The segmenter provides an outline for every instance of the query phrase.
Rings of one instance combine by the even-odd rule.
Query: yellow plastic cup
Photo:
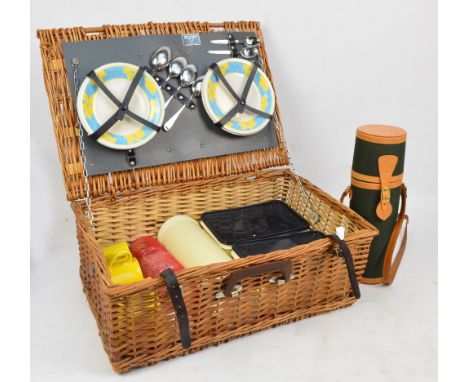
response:
[[[105,247],[103,251],[110,271],[112,284],[125,284],[143,280],[143,275],[137,259],[133,257],[126,242],[119,242]]]

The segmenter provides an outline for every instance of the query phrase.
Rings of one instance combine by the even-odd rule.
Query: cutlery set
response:
[[[258,57],[259,53],[258,48],[260,44],[261,40],[255,36],[245,36],[242,40],[234,39],[232,35],[228,36],[233,38],[225,39],[211,40],[210,43],[220,45],[228,45],[229,50],[208,50],[207,53],[214,55],[228,55],[232,57],[238,57],[240,56],[246,59],[252,59]],[[236,45],[240,44],[244,45],[238,50]]]
[[[188,63],[185,57],[176,57],[171,60],[171,51],[170,47],[164,46],[156,50],[151,57],[150,63],[154,74],[167,68],[168,76],[163,82],[162,87],[164,87],[169,79],[179,79],[179,85],[165,102],[164,109],[166,109],[176,94],[183,88],[191,87],[192,96],[189,98],[189,102],[200,94],[202,77],[198,77],[198,68],[193,64],[188,64]],[[185,108],[184,104],[169,120],[164,123],[163,128],[164,131],[169,131]]]
[[[193,64],[189,64],[186,58],[181,56],[172,58],[171,48],[167,46],[162,46],[153,53],[150,60],[153,75],[159,72],[166,70],[168,75],[166,79],[162,79],[158,76],[159,84],[163,89],[171,90],[171,94],[164,104],[164,109],[166,109],[176,95],[178,95],[180,90],[184,88],[190,88],[191,94],[188,100],[189,105],[193,99],[200,97],[202,89],[202,84],[204,76],[198,76],[198,68]],[[240,40],[234,38],[232,34],[228,34],[229,39],[218,39],[210,40],[210,44],[219,45],[227,45],[231,48],[228,50],[210,50],[206,51],[207,54],[220,55],[228,55],[232,57],[241,57],[250,60],[258,58],[259,54],[258,48],[261,40],[255,36],[247,36]],[[165,122],[162,128],[167,132],[172,128],[186,106],[184,104],[178,111]],[[167,82],[171,79],[180,81],[178,87],[174,89],[167,87]],[[238,50],[236,45],[242,45],[242,47]],[[185,100],[181,96],[179,100]]]
[[[226,45],[229,50],[194,50],[190,57],[190,48],[183,52],[174,40],[168,41],[151,53],[146,65],[140,62],[140,66],[123,62],[113,62],[97,67],[92,71],[93,77],[84,80],[77,95],[77,104],[80,120],[88,135],[98,143],[109,148],[119,150],[128,150],[128,162],[131,167],[136,166],[136,158],[133,150],[149,142],[160,131],[167,132],[172,129],[186,108],[193,111],[200,105],[214,124],[202,122],[209,129],[218,129],[237,136],[249,136],[257,133],[267,126],[274,112],[275,98],[273,88],[267,76],[261,69],[259,54],[260,39],[252,35],[248,35],[242,38],[236,38],[230,32],[225,39],[211,39],[204,43],[208,45]],[[168,107],[175,98],[182,105],[171,115],[167,115]],[[213,63],[207,54],[231,56]],[[202,44],[188,45],[182,38],[182,46],[198,46]],[[194,61],[189,63],[185,53]],[[201,67],[205,73],[199,73]],[[193,102],[200,98],[201,102]]]

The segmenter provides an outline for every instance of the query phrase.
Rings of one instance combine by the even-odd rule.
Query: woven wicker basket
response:
[[[205,347],[271,327],[350,305],[355,302],[344,259],[336,255],[336,244],[329,238],[289,249],[219,264],[182,270],[177,273],[189,315],[191,346],[188,350],[182,347],[172,303],[162,279],[148,279],[128,285],[113,285],[102,252],[104,245],[120,240],[131,240],[143,235],[154,235],[165,220],[176,214],[186,214],[198,219],[206,211],[241,206],[274,199],[282,200],[312,223],[313,210],[320,214],[320,220],[313,228],[332,234],[337,226],[346,226],[346,241],[351,250],[358,280],[364,271],[371,241],[377,231],[358,215],[302,178],[300,185],[296,176],[288,169],[272,169],[279,166],[288,166],[289,162],[278,112],[276,109],[275,127],[279,144],[277,148],[192,161],[89,177],[90,192],[92,197],[93,227],[87,217],[86,194],[74,107],[66,76],[61,44],[65,41],[79,41],[153,34],[196,33],[224,30],[254,31],[262,39],[259,22],[247,22],[215,24],[188,22],[178,23],[127,25],[109,25],[97,28],[75,28],[38,31],[43,61],[44,76],[67,194],[76,218],[81,261],[80,272],[86,296],[97,322],[101,339],[115,371],[120,373],[176,356],[200,350]],[[244,279],[242,292],[237,296],[218,300],[213,296],[223,288],[223,283],[236,270],[278,260],[290,260],[295,278],[283,285],[269,284],[270,273]],[[260,53],[265,62],[265,72],[271,77],[263,43]]]

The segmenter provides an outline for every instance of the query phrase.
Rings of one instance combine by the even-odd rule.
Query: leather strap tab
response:
[[[169,268],[160,273],[166,284],[169,295],[175,311],[178,323],[181,341],[183,348],[187,349],[191,346],[190,331],[189,320],[187,310],[180,287],[175,274],[172,269]]]
[[[376,211],[377,216],[382,220],[386,220],[391,216],[393,209],[390,200],[391,193],[390,191],[392,176],[395,169],[399,158],[395,155],[383,155],[378,158],[378,164],[380,180],[381,190],[381,200],[377,206]]]
[[[326,235],[335,241],[338,245],[340,249],[341,254],[345,261],[347,268],[349,278],[354,297],[358,300],[361,296],[361,294],[355,271],[354,263],[352,257],[351,253],[348,246],[345,241],[341,239],[335,234]]]

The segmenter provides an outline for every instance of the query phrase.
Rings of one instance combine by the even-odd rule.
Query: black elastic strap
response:
[[[166,284],[169,295],[175,311],[178,323],[179,328],[179,332],[183,348],[187,349],[191,346],[190,331],[188,315],[180,287],[175,274],[172,269],[169,268],[160,273]]]
[[[219,67],[217,63],[214,63],[209,66],[210,69],[214,71],[214,72],[229,92],[234,98],[238,103],[240,100],[239,96],[238,96],[229,83],[221,72]]]
[[[228,46],[231,52],[231,57],[238,57],[238,50],[236,45],[236,41],[233,34],[232,35],[231,33],[227,35],[228,41]]]
[[[228,91],[233,97],[237,102],[235,106],[222,117],[219,121],[214,125],[221,129],[225,125],[232,120],[232,119],[237,113],[241,113],[247,110],[265,118],[270,119],[272,115],[252,107],[246,104],[246,99],[250,90],[252,84],[259,66],[256,62],[252,62],[252,68],[241,95],[240,98],[233,89],[222,73],[217,63],[212,63],[209,67],[217,76]]]
[[[162,127],[152,123],[153,122],[148,121],[129,110],[126,110],[125,114],[132,118],[138,122],[158,132],[162,129]]]
[[[121,102],[116,98],[98,77],[95,72],[94,70],[87,74],[87,78],[88,77],[93,80],[96,84],[108,97],[116,106],[120,107]]]
[[[119,114],[121,114],[121,110],[119,108],[113,115],[96,130],[91,134],[90,133],[89,137],[95,140],[97,140],[119,121]]]
[[[145,68],[140,66],[132,81],[128,89],[124,99],[121,106],[123,108],[128,109],[128,106],[131,99],[145,70]]]
[[[96,84],[119,109],[105,122],[95,131],[88,136],[96,141],[106,132],[120,120],[121,120],[127,115],[142,124],[158,132],[161,130],[161,127],[139,116],[128,109],[128,106],[141,78],[146,70],[147,69],[140,66],[130,85],[122,102],[119,101],[98,77],[94,71],[92,71],[86,75],[96,83]]]
[[[349,278],[352,290],[355,298],[358,299],[362,296],[361,295],[358,281],[357,280],[355,271],[354,264],[351,253],[348,246],[345,241],[341,239],[335,234],[331,234],[326,236],[333,239],[337,243],[340,248],[341,254],[342,254],[346,264]]]
[[[261,111],[250,106],[246,104],[244,107],[245,109],[261,116],[265,118],[271,118],[272,116],[271,114]]]
[[[246,100],[253,81],[258,68],[258,66],[254,61],[252,64],[252,68],[241,95],[238,110],[238,112],[241,113],[243,112],[246,105]]]

